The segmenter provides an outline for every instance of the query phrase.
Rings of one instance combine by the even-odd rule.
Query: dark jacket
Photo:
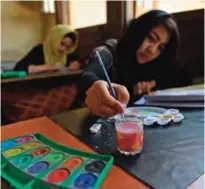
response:
[[[14,68],[15,71],[28,71],[28,67],[31,65],[43,65],[45,61],[44,56],[43,50],[43,46],[44,45],[40,44],[36,46],[23,58],[23,59],[18,62]],[[67,55],[67,62],[66,66],[69,66],[70,62],[73,61],[77,60],[80,61],[80,58],[76,52],[74,52]]]

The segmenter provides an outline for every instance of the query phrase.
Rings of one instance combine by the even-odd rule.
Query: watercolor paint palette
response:
[[[99,188],[103,180],[112,166],[113,162],[113,157],[108,155],[102,155],[90,153],[67,147],[53,141],[38,133],[35,134],[27,135],[14,138],[7,140],[1,142],[1,156],[2,160],[1,163],[2,177],[10,183],[14,188],[21,189],[36,189],[40,188],[47,189],[62,189],[66,188],[71,189],[95,189]]]
[[[142,107],[132,107],[126,108],[124,113],[124,117],[127,118],[131,119],[132,117],[135,118],[140,118],[143,122],[144,126],[156,126],[158,125],[165,126],[172,122],[176,123],[181,122],[184,118],[183,114],[180,113],[178,109],[167,109],[155,107],[144,107],[140,106]],[[109,119],[114,121],[117,120],[121,120],[122,118],[123,117],[119,114]]]

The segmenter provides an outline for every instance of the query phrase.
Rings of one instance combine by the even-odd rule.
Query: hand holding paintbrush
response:
[[[129,94],[127,89],[123,86],[118,84],[110,83],[110,79],[109,82],[107,82],[103,80],[99,80],[95,81],[92,85],[86,92],[86,100],[85,102],[88,107],[92,112],[101,117],[106,117],[104,118],[110,117],[114,115],[119,114],[124,112],[124,109],[127,105],[129,101]],[[98,60],[98,62],[95,63],[98,64],[102,70],[103,74],[105,69],[104,67],[103,69]],[[111,89],[111,94],[110,92]]]
[[[111,82],[108,75],[103,63],[103,62],[100,55],[98,51],[96,51],[96,54],[100,64],[102,68],[104,73],[109,86],[109,88],[111,91],[112,96],[116,99],[117,99],[117,96],[113,87],[112,86]],[[121,115],[124,121],[126,121],[123,113],[121,113]]]

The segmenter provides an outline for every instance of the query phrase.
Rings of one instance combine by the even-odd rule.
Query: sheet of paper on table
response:
[[[152,95],[150,96],[146,95],[139,100],[134,103],[136,105],[146,105],[153,106],[172,107],[186,107],[199,108],[204,107],[204,85],[195,85],[193,86],[186,87],[180,88],[176,88],[158,91],[157,91]]]

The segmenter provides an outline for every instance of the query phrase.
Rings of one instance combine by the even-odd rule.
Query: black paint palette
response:
[[[95,154],[77,150],[75,149],[66,147],[51,140],[42,135],[37,133],[38,134],[33,134],[14,138],[1,142],[1,155],[2,159],[1,163],[2,177],[10,183],[15,188],[20,189],[24,188],[29,189],[36,189],[40,188],[47,189],[62,189],[66,188],[73,189],[98,189],[113,163],[113,156]]]

